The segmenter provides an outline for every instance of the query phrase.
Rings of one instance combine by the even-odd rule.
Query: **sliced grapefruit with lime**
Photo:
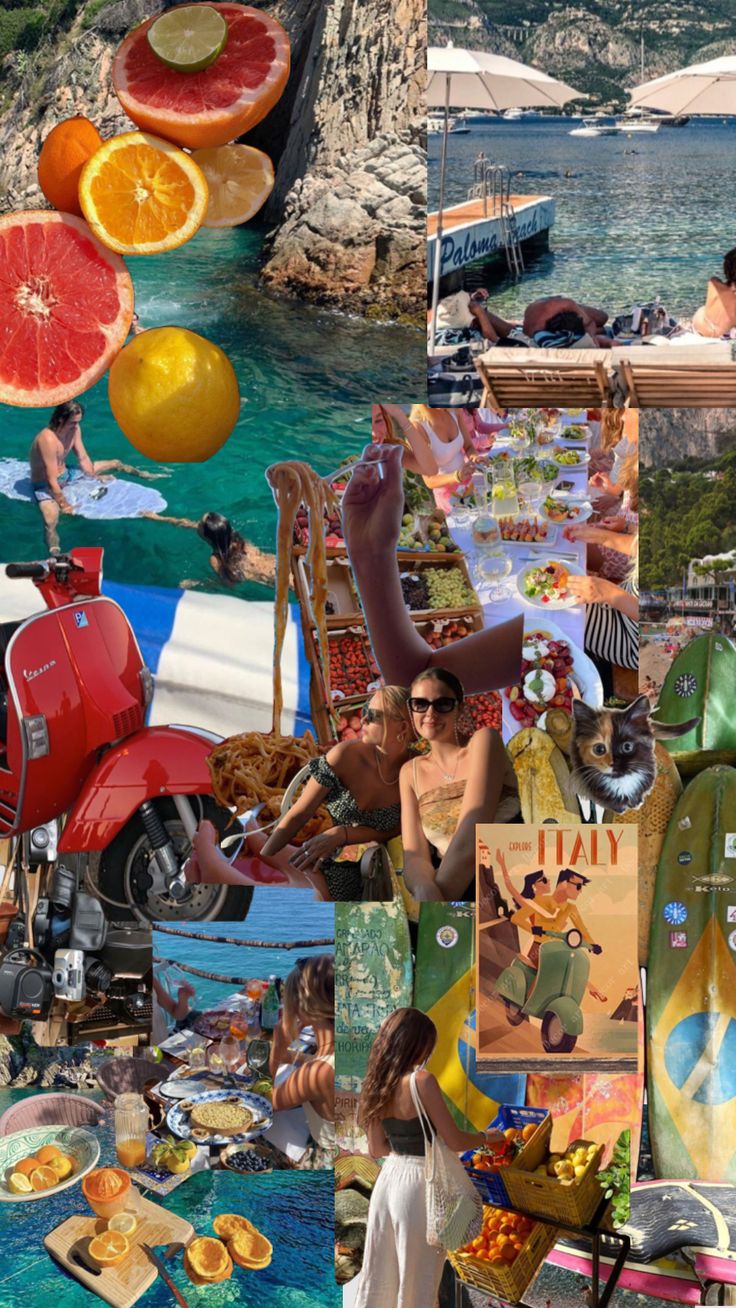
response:
[[[179,72],[166,66],[153,50],[147,35],[156,19],[148,20],[129,33],[115,55],[112,70],[113,86],[124,110],[138,127],[182,146],[197,149],[228,144],[261,121],[280,98],[289,75],[290,59],[289,39],[281,25],[265,13],[245,5],[224,3],[211,5],[227,23],[227,40],[221,53],[206,68],[195,72]]]
[[[133,283],[123,260],[99,242],[81,218],[49,211],[24,211],[0,216],[0,402],[22,407],[54,406],[85,392],[102,376],[123,345],[131,325],[134,307]]]

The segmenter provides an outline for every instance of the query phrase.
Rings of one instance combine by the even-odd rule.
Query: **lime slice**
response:
[[[171,69],[184,73],[193,73],[205,69],[215,61],[225,47],[228,32],[227,23],[220,13],[211,6],[198,4],[176,7],[163,15],[154,22],[148,32],[147,39],[155,55]]]

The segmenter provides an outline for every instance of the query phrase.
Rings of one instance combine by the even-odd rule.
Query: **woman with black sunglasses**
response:
[[[447,669],[430,668],[413,680],[408,703],[415,736],[429,745],[425,754],[404,765],[400,776],[402,837],[404,853],[404,878],[415,899],[447,901],[475,899],[476,824],[519,820],[520,807],[516,775],[499,733],[489,728],[473,729],[472,721],[463,714],[464,692],[461,682]]]
[[[344,847],[376,842],[382,843],[400,834],[399,774],[408,757],[413,735],[407,707],[407,690],[387,685],[374,693],[363,711],[360,739],[343,741],[309,763],[310,778],[294,805],[283,815],[271,833],[249,832],[246,838],[247,851],[285,873],[293,886],[314,888],[321,900],[361,900],[362,892],[360,860],[337,859]],[[218,837],[212,823],[202,821],[193,839],[193,855],[186,867],[187,880],[208,883],[253,884],[252,880],[236,861],[231,865],[218,849]],[[291,843],[323,804],[334,822],[328,830],[308,838],[298,849]]]

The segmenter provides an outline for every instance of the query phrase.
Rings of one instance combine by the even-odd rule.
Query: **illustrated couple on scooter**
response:
[[[519,954],[497,979],[494,993],[504,1001],[508,1022],[515,1026],[532,1017],[541,1019],[541,1037],[544,1050],[549,1053],[571,1053],[583,1031],[582,999],[586,989],[602,1003],[607,998],[588,982],[590,967],[589,954],[602,954],[602,947],[594,942],[577,908],[578,895],[591,880],[574,869],[564,868],[559,873],[554,891],[550,891],[549,877],[543,869],[528,873],[520,894],[513,886],[502,851],[498,850],[496,856],[508,891],[518,907],[511,917],[512,923],[535,936],[526,957]]]

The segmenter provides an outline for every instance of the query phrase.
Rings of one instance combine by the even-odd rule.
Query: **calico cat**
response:
[[[656,739],[673,739],[685,734],[697,725],[699,717],[673,726],[654,722],[650,716],[652,707],[647,695],[641,695],[624,709],[594,708],[577,699],[573,703],[573,730],[570,754],[573,784],[580,795],[616,813],[640,807],[653,787],[656,773],[654,748]]]

